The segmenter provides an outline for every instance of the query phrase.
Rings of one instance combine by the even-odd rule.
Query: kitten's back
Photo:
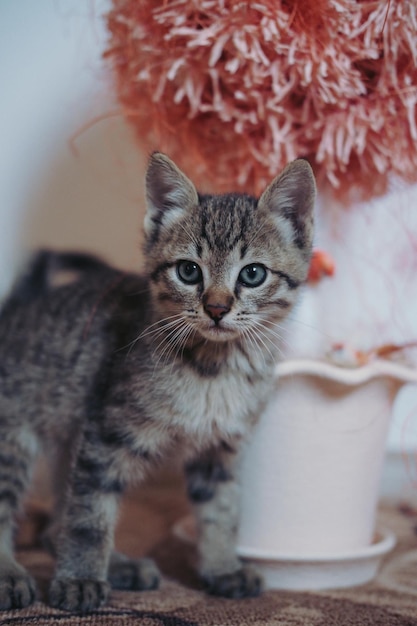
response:
[[[145,278],[114,269],[93,256],[74,253],[61,253],[42,252],[35,257],[33,262],[16,285],[0,314],[0,400],[3,420],[14,415],[14,419],[33,423],[55,419],[64,420],[64,413],[71,414],[85,399],[94,380],[107,358],[113,358],[117,351],[132,340],[137,324],[141,322],[147,301],[147,287]],[[70,283],[54,286],[56,274],[64,270],[76,271]],[[18,410],[21,403],[25,411]]]

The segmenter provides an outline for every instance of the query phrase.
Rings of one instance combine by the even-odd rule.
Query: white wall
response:
[[[396,182],[386,196],[360,205],[338,208],[333,200],[321,197],[318,202],[316,246],[329,252],[334,259],[336,268],[334,277],[324,278],[318,285],[308,287],[292,324],[293,344],[291,353],[300,356],[319,356],[331,350],[332,345],[343,342],[349,349],[358,349],[365,352],[386,344],[401,345],[417,340],[417,185],[408,186]],[[409,385],[399,392],[393,417],[389,443],[391,449],[398,451],[417,450],[417,390],[415,385]],[[417,367],[417,345],[406,352],[394,354],[394,358],[406,358]]]
[[[119,116],[111,116],[95,123],[76,139],[78,155],[71,153],[68,140],[87,123],[116,107],[101,58],[106,35],[101,15],[109,0],[0,0],[0,295],[6,291],[25,248],[48,244],[54,246],[94,249],[124,267],[138,267],[140,262],[139,246],[141,217],[143,213],[143,184],[144,162],[130,131]],[[329,206],[321,206],[318,243],[331,250],[338,262],[338,277],[309,290],[299,313],[299,340],[295,350],[322,351],[322,342],[347,338],[368,344],[417,338],[417,283],[415,279],[417,260],[417,188],[400,191],[381,202],[369,205],[354,223],[343,211],[336,220],[330,218]],[[399,451],[405,447],[417,450],[417,395],[407,389],[393,420],[390,447]],[[404,257],[401,264],[393,252]],[[401,205],[400,219],[396,208]]]
[[[116,105],[101,58],[105,45],[106,33],[102,16],[109,0],[0,0],[0,295],[5,292],[21,258],[23,247],[46,244],[61,247],[93,248],[120,264],[135,267],[140,259],[139,245],[140,217],[143,212],[143,161],[131,134],[120,115],[99,121],[80,133],[84,125],[91,123],[101,115],[115,110]],[[79,133],[74,143],[78,153],[72,153],[70,139]]]

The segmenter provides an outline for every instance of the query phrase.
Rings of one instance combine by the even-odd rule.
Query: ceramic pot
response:
[[[242,556],[262,563],[268,586],[292,588],[314,588],[351,585],[363,581],[364,567],[346,578],[335,576],[334,568],[327,567],[329,575],[313,578],[314,566],[307,577],[295,566],[294,575],[288,576],[290,563],[314,563],[324,565],[344,561],[344,571],[348,573],[347,563],[351,555],[356,560],[381,552],[381,542],[388,550],[393,544],[393,538],[384,531],[375,541],[375,521],[382,468],[393,401],[400,387],[407,382],[417,382],[417,371],[387,360],[376,360],[363,367],[349,369],[314,360],[290,360],[277,365],[276,393],[261,418],[245,456],[243,465],[242,512],[237,549]],[[285,564],[280,575],[276,576],[276,567]],[[372,568],[365,579],[375,574]]]

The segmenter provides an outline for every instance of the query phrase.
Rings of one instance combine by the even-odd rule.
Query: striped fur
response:
[[[261,584],[256,572],[242,566],[234,552],[239,506],[239,465],[243,446],[270,393],[280,325],[294,304],[306,276],[311,250],[315,187],[311,169],[305,161],[294,161],[271,183],[259,200],[245,195],[199,196],[192,183],[167,157],[157,152],[151,157],[147,173],[146,262],[143,276],[123,273],[86,255],[42,253],[18,284],[0,313],[0,609],[28,606],[35,596],[34,583],[12,556],[12,519],[30,479],[32,465],[39,450],[50,456],[56,491],[56,515],[49,539],[58,560],[48,599],[54,607],[85,612],[104,604],[110,588],[149,589],[157,585],[157,568],[148,560],[133,561],[112,552],[118,501],[126,486],[139,481],[171,450],[185,461],[189,495],[195,507],[199,529],[199,571],[211,593],[235,597],[257,595]],[[75,271],[70,281],[57,281],[60,269]]]

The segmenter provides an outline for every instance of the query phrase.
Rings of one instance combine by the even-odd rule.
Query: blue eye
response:
[[[181,281],[187,284],[194,285],[202,281],[202,273],[201,269],[198,264],[192,261],[186,260],[182,260],[177,262],[177,275]]]
[[[267,271],[264,265],[260,264],[251,264],[244,267],[239,274],[238,281],[246,287],[257,287],[261,285],[265,280],[267,276]]]

